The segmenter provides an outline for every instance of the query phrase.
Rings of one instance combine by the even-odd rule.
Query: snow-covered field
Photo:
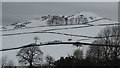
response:
[[[34,43],[33,37],[37,36],[41,39],[38,42],[39,45],[39,42],[47,42],[57,40],[64,41],[68,41],[69,37],[70,39],[71,37],[72,41],[77,41],[81,39],[86,39],[86,38],[70,36],[61,35],[57,34],[43,33],[34,33],[29,34],[24,34],[16,35],[6,36],[2,36],[2,48],[8,48],[17,47],[25,45],[32,43]],[[55,58],[55,59],[59,59],[62,56],[67,56],[68,54],[72,54],[73,52],[77,47],[76,47],[72,45],[63,45],[62,43],[62,45],[42,46],[40,48],[43,52],[45,57],[48,54]],[[93,36],[97,36],[97,35],[100,31],[100,30],[104,28],[106,26],[93,26],[91,27],[82,28],[72,29],[66,29],[60,30],[48,31],[51,32],[56,32],[72,34],[78,35]],[[28,32],[40,31],[44,30],[53,29],[68,28],[75,27],[87,26],[87,24],[82,24],[84,25],[76,25],[60,26],[53,26],[45,27],[29,28],[23,28],[7,31],[2,31],[2,35],[7,34],[21,33]],[[8,51],[2,52],[2,55],[5,56],[5,55],[9,57],[7,58],[14,60],[15,64],[18,65],[17,61],[16,54],[19,50],[11,50],[13,51]],[[35,20],[30,20],[31,23],[26,26],[28,27],[39,26],[43,25],[44,26],[46,22],[47,21]],[[115,23],[115,22],[108,20],[100,20],[98,21],[97,21],[90,23],[94,25],[103,24],[111,24]],[[92,16],[93,16],[99,19],[99,18],[103,18],[97,15],[92,13],[86,13],[86,12],[82,14],[86,15],[87,17]],[[91,42],[95,39],[90,39],[92,40],[84,40],[80,42]],[[84,47],[81,47],[81,49],[85,50],[88,48]],[[8,29],[12,27],[10,26],[8,27],[6,28]],[[80,14],[76,14],[74,17],[77,15],[78,15]]]

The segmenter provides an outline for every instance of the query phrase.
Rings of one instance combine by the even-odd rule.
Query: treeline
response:
[[[54,16],[49,15],[48,16],[44,16],[40,17],[43,19],[41,20],[47,20],[47,25],[52,26],[66,25],[79,24],[84,24],[88,23],[88,18],[83,15],[79,15],[75,17],[73,16],[67,16],[67,17],[63,15],[64,16],[58,16],[52,15]],[[88,17],[92,20],[95,18],[92,17]]]
[[[114,47],[98,46],[89,46],[89,48],[85,54],[84,51],[79,49],[75,50],[73,54],[73,55],[65,57],[62,57],[58,60],[54,62],[55,68],[64,68],[62,67],[76,68],[84,66],[101,66],[106,67],[106,66],[118,68],[120,67],[120,48],[118,47]],[[115,45],[120,45],[120,27],[119,25],[117,26],[109,27],[105,27],[103,30],[102,29],[98,35],[98,37],[102,37],[104,38],[99,38],[95,40],[94,40],[93,44],[101,44],[108,45],[112,45],[117,46]],[[108,37],[110,36],[115,36],[113,37]],[[76,46],[78,45],[80,44],[76,44]]]

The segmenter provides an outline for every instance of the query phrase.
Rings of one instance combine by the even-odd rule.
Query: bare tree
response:
[[[83,51],[79,49],[76,49],[73,54],[74,57],[80,60],[83,58]]]
[[[84,19],[83,24],[87,24],[88,22],[88,21],[87,17],[82,18]]]
[[[100,47],[95,46],[91,46],[87,54],[87,57],[91,58],[89,57],[93,58],[90,60],[94,61],[92,59],[96,60],[94,59],[98,60],[107,61],[112,60],[116,60],[115,63],[117,60],[118,58],[119,60],[120,52],[120,48],[114,47],[98,46]],[[119,45],[120,45],[120,35],[119,37],[120,33],[120,26],[115,26],[111,27],[107,27],[102,30],[98,35],[99,37],[103,37],[104,38],[100,38],[94,41],[93,43],[99,44],[112,45],[116,45],[114,46]],[[113,36],[114,37],[109,37],[109,36]]]
[[[37,43],[37,41],[41,39],[37,36],[34,37],[35,43],[36,45]]]
[[[20,64],[21,63],[28,65],[26,64],[29,64],[31,68],[33,65],[40,65],[42,61],[43,57],[43,52],[38,48],[40,47],[36,47],[34,46],[32,47],[23,48],[17,53],[16,57],[17,56]]]
[[[49,55],[47,55],[45,59],[47,59],[45,60],[49,63],[49,67],[52,63],[53,65],[54,59],[54,58]]]

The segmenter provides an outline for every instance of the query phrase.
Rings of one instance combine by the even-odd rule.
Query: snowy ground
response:
[[[19,35],[7,36],[2,36],[2,40],[1,38],[0,41],[2,41],[2,48],[8,48],[17,47],[25,45],[32,43],[34,43],[33,37],[37,36],[41,39],[37,42],[39,43],[40,42],[45,42],[57,40],[64,41],[68,41],[69,37],[70,39],[71,37],[72,41],[77,41],[81,39],[85,39],[86,38],[69,36],[55,34],[43,33],[38,33],[34,34],[23,34]],[[40,48],[43,52],[45,57],[48,53],[50,55],[57,60],[58,59],[63,56],[67,56],[68,54],[72,54],[73,52],[77,47],[76,47],[72,45],[62,45],[64,44],[60,45],[44,46],[42,46]],[[97,36],[97,35],[100,31],[100,30],[104,28],[105,26],[94,26],[90,27],[83,28],[73,29],[68,29],[60,30],[48,31],[51,32],[58,32],[63,33],[74,34],[78,35],[93,36]],[[6,34],[19,33],[30,32],[39,31],[51,29],[65,28],[76,27],[87,26],[85,25],[71,25],[67,26],[59,26],[43,27],[33,28],[23,29],[19,29],[8,31],[3,31],[2,34]],[[11,50],[13,51],[8,51],[2,52],[3,57],[4,56],[8,56],[8,59],[10,59],[14,60],[15,64],[19,66],[18,61],[16,57],[16,53],[20,50]],[[101,21],[92,22],[92,24],[96,25],[101,24],[110,24],[115,23],[115,22],[107,20],[99,20]],[[38,21],[31,20],[33,24],[27,25],[31,27],[32,26],[40,25],[41,23],[39,24],[38,25]],[[84,40],[80,42],[91,42],[95,39],[90,39],[92,40]],[[86,47],[82,47],[80,48],[84,50],[85,52],[87,49]],[[41,22],[43,23],[45,22]]]

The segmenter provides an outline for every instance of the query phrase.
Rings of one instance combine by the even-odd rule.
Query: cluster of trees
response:
[[[83,15],[78,15],[77,17],[69,16],[68,17],[62,16],[53,16],[47,15],[49,16],[44,16],[40,17],[44,20],[47,20],[47,25],[52,26],[66,25],[79,24],[84,24],[88,23],[88,21],[87,17],[86,17]],[[92,19],[93,19],[93,17],[89,17]]]
[[[15,27],[13,28],[16,29],[26,27],[26,25],[32,23],[30,22],[17,22],[19,23],[10,24]]]
[[[90,49],[87,54],[87,58],[91,58],[89,59],[93,61],[93,62],[97,62],[101,64],[104,63],[103,65],[120,65],[120,48],[118,47],[112,47],[98,46],[100,47],[96,46],[90,46]],[[120,45],[120,26],[116,26],[112,27],[108,27],[104,28],[105,29],[101,31],[98,35],[98,37],[103,37],[105,38],[100,38],[94,41],[93,44],[95,43],[99,44],[112,45],[116,45],[114,46],[119,45]],[[109,36],[113,36],[114,37],[109,37]]]
[[[81,66],[114,66],[119,67],[120,65],[120,48],[118,47],[114,47],[98,46],[90,46],[88,51],[87,52],[85,56],[83,56],[83,52],[79,50],[76,50],[73,55],[74,56],[62,57],[58,60],[55,63],[56,68],[59,68],[69,66],[69,68],[75,68]],[[102,30],[98,35],[98,37],[102,37],[98,39],[93,42],[93,44],[97,44],[112,45],[120,45],[120,26],[115,26],[111,27],[107,27]],[[113,37],[110,37],[111,36]]]
[[[76,17],[70,17],[69,20],[70,24],[84,24],[88,23],[88,21],[87,17],[86,17],[83,15],[79,15]]]
[[[26,26],[22,24],[18,25],[15,25],[14,29],[16,29],[21,28]]]

